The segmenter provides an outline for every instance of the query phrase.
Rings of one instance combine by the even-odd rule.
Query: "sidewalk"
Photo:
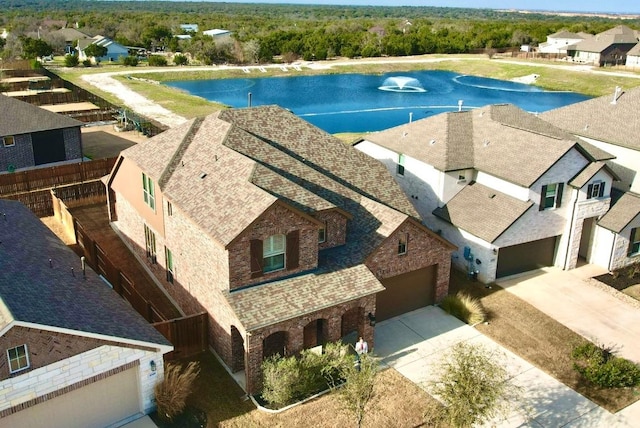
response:
[[[605,426],[609,428],[628,427],[637,427],[640,419],[640,405],[636,404],[614,415],[608,412],[511,352],[503,348],[476,330],[434,306],[430,306],[380,323],[376,326],[375,339],[376,346],[375,353],[381,357],[383,365],[394,369],[431,394],[430,382],[436,379],[436,369],[443,355],[456,343],[463,341],[484,346],[488,351],[497,354],[511,377],[510,382],[522,388],[522,402],[516,403],[514,409],[506,420],[494,421],[486,426],[505,428],[528,426],[533,427],[600,427]]]

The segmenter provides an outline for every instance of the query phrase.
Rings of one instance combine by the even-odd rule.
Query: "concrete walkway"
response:
[[[511,352],[503,348],[473,328],[450,316],[437,307],[431,306],[379,323],[376,327],[375,336],[375,353],[382,358],[383,365],[393,368],[428,392],[432,391],[430,383],[437,378],[437,369],[442,357],[456,343],[461,341],[481,345],[495,356],[504,366],[511,377],[510,382],[522,388],[522,396],[520,402],[515,403],[512,412],[506,419],[494,421],[488,425],[502,428],[523,427],[605,427],[610,428],[639,426],[640,414],[632,410],[640,411],[640,407],[626,409],[613,415]]]
[[[586,265],[577,269],[565,271],[553,267],[537,270],[524,275],[505,279],[497,282],[500,286],[536,307],[538,309],[589,340],[612,347],[619,355],[640,364],[640,309],[626,300],[631,298],[603,285],[598,286],[589,278],[607,272],[593,265]]]

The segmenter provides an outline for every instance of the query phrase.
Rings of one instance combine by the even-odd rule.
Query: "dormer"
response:
[[[346,244],[347,223],[354,217],[351,214],[339,208],[332,208],[315,213],[314,218],[322,223],[318,230],[318,246],[319,250],[330,248]]]
[[[578,202],[583,203],[599,201],[610,198],[613,181],[619,180],[616,174],[603,162],[593,162],[588,165],[573,178],[569,183],[573,187],[579,190]]]

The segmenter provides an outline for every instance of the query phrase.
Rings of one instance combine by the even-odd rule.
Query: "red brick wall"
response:
[[[4,380],[13,376],[18,376],[28,371],[39,368],[107,344],[100,340],[22,327],[13,327],[0,338],[0,381]],[[10,375],[7,357],[7,350],[25,344],[27,345],[30,368]]]
[[[330,248],[345,244],[346,240],[347,218],[340,213],[334,210],[324,211],[316,213],[315,218],[326,223],[326,242],[318,244],[320,249]]]
[[[436,301],[440,301],[447,295],[449,282],[451,258],[451,250],[438,239],[408,219],[392,234],[385,241],[366,261],[366,265],[374,274],[380,280],[416,270],[436,264],[438,265],[437,274]],[[408,235],[407,250],[403,255],[398,255],[398,242],[404,235]]]
[[[251,228],[242,233],[228,248],[229,252],[229,264],[230,268],[229,289],[233,289],[290,275],[299,272],[315,268],[318,260],[318,226],[313,222],[277,203],[268,210],[253,224]],[[286,234],[295,230],[299,230],[299,267],[295,269],[277,271],[265,274],[257,278],[251,278],[250,240],[255,239],[263,240],[275,234]]]

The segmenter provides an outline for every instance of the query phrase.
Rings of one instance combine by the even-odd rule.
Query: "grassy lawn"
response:
[[[479,324],[476,328],[485,335],[536,366],[563,383],[611,412],[615,412],[640,399],[640,389],[605,389],[586,383],[573,368],[571,353],[575,346],[585,341],[581,336],[541,312],[529,304],[494,284],[488,290],[481,283],[468,281],[463,273],[452,272],[451,293],[462,290],[480,299],[489,315],[489,324]]]
[[[212,354],[207,352],[196,359],[201,363],[201,372],[188,404],[207,413],[207,427],[241,428],[262,427],[284,427],[310,426],[324,428],[346,426],[353,426],[353,416],[342,409],[337,394],[331,393],[278,414],[270,414],[257,410],[250,401],[244,399],[244,393],[235,383]],[[416,427],[422,424],[424,415],[429,405],[437,403],[428,394],[393,370],[389,369],[378,374],[375,388],[376,396],[370,404],[370,409],[365,418],[365,426],[386,427]]]

